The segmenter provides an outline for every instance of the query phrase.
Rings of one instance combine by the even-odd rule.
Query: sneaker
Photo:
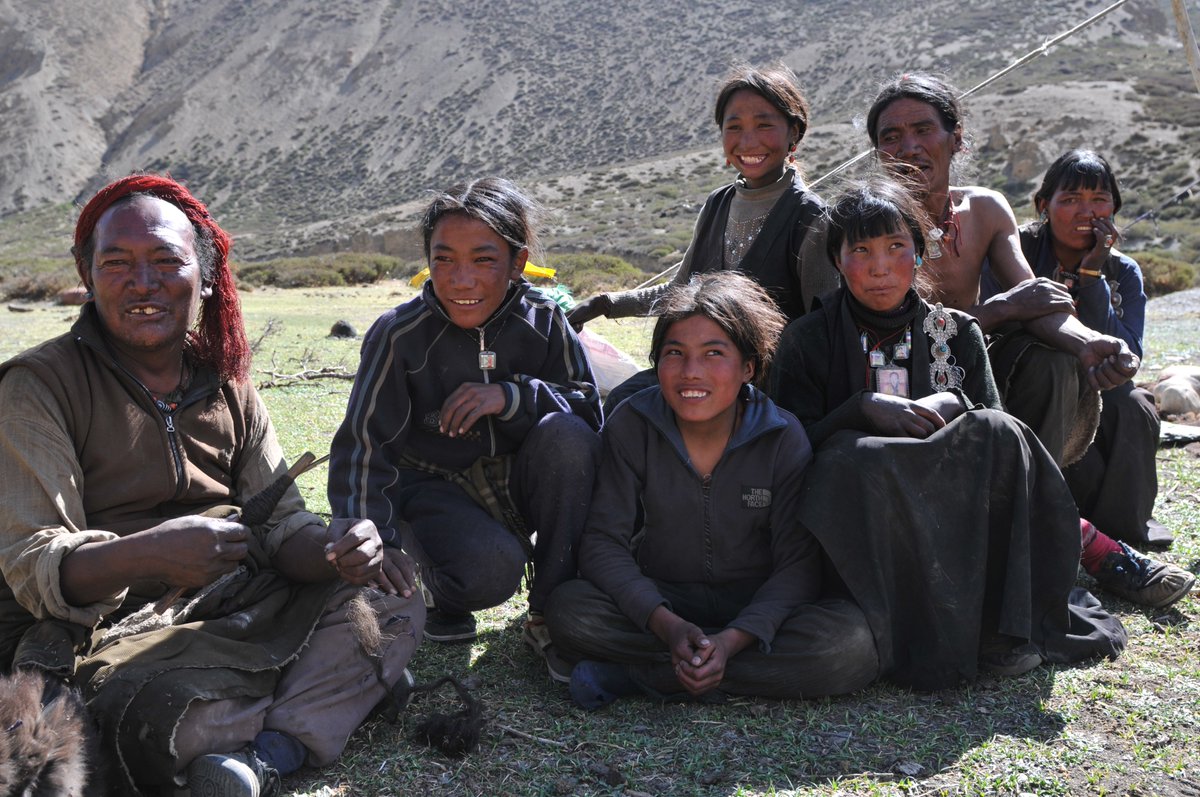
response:
[[[537,656],[545,661],[551,679],[559,683],[570,684],[573,666],[559,655],[550,636],[549,630],[540,614],[530,613],[529,617],[524,624],[522,635],[523,640]]]
[[[1166,608],[1190,592],[1196,581],[1195,575],[1172,564],[1156,561],[1137,552],[1123,542],[1118,542],[1122,552],[1112,552],[1107,555],[1094,577],[1102,588],[1136,604],[1154,608]]]
[[[274,770],[282,777],[298,771],[304,764],[309,752],[298,739],[285,732],[272,729],[264,729],[255,736],[251,748],[255,756],[262,762]]]
[[[378,716],[390,723],[394,724],[398,722],[402,714],[408,707],[412,700],[416,684],[415,678],[409,669],[405,668],[397,681],[383,696],[372,710],[372,716]]]
[[[994,651],[981,654],[979,661],[981,669],[993,675],[1004,677],[1013,677],[1025,674],[1041,665],[1045,659],[1029,645],[1021,645],[1005,651]]]
[[[401,678],[392,688],[392,693],[395,697],[398,711],[405,710],[411,701],[413,691],[416,685],[416,679],[408,668],[404,668]]]
[[[193,797],[273,797],[279,794],[281,789],[280,777],[277,771],[260,760],[251,749],[247,748],[233,753],[204,755],[197,758],[189,765],[187,775],[188,787]]]
[[[471,613],[458,614],[438,609],[428,610],[424,630],[425,639],[436,642],[446,642],[470,640],[475,638],[477,634],[476,620]]]
[[[624,697],[639,694],[642,690],[629,674],[625,666],[614,663],[589,660],[583,660],[574,667],[569,683],[569,690],[572,697],[577,704],[586,710],[593,711],[600,709]]]

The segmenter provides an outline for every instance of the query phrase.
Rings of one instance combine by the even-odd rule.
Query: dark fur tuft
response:
[[[98,761],[96,736],[79,693],[55,678],[33,671],[20,671],[0,678],[0,797],[78,797],[104,793],[100,780],[88,770]]]
[[[471,694],[469,689],[458,680],[450,676],[445,676],[431,683],[411,686],[403,679],[392,690],[388,707],[383,711],[383,716],[393,722],[397,721],[400,712],[408,705],[414,695],[421,693],[431,693],[448,683],[453,685],[464,705],[462,710],[451,715],[435,712],[420,721],[412,737],[416,741],[435,747],[448,755],[457,757],[472,752],[479,746],[483,723],[483,703]]]

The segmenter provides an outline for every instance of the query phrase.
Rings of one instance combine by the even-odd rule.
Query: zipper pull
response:
[[[176,430],[173,424],[173,414],[169,413],[164,415],[166,429],[170,434],[174,434]]]
[[[484,327],[478,328],[480,349],[478,357],[478,363],[479,367],[483,373],[483,381],[488,384],[489,380],[489,371],[493,370],[496,366],[496,353],[487,349],[485,345]]]

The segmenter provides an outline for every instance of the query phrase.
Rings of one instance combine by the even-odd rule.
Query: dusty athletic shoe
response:
[[[438,609],[432,609],[427,612],[426,621],[424,629],[424,637],[428,640],[436,642],[447,642],[469,640],[474,639],[477,634],[476,620],[471,613],[457,614]]]
[[[1196,576],[1189,572],[1172,564],[1156,561],[1137,552],[1123,542],[1118,542],[1122,552],[1112,552],[1107,555],[1094,577],[1102,588],[1136,604],[1154,608],[1166,608],[1187,594],[1195,584]]]
[[[574,667],[569,683],[569,691],[575,702],[586,710],[593,711],[600,709],[624,697],[638,694],[643,691],[630,675],[626,667],[620,664],[590,660],[583,660]]]
[[[1021,645],[1006,651],[991,651],[981,655],[979,661],[981,669],[994,675],[1002,677],[1013,677],[1025,674],[1041,665],[1044,661],[1042,656],[1030,645]]]
[[[280,777],[277,771],[260,760],[249,747],[239,751],[225,754],[210,754],[198,757],[189,765],[187,777],[189,790],[193,797],[275,797],[281,790]]]
[[[538,657],[544,660],[551,679],[557,682],[566,684],[570,683],[573,666],[560,656],[555,647],[543,618],[540,614],[531,612],[523,627],[522,639]]]

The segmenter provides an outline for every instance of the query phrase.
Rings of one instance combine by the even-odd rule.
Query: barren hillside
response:
[[[569,215],[584,217],[561,224],[563,241],[646,255],[654,248],[637,242],[653,229],[686,228],[702,191],[728,178],[718,168],[710,109],[713,82],[731,61],[783,59],[804,79],[817,123],[804,152],[813,175],[865,146],[865,136],[853,127],[882,77],[904,68],[936,69],[966,87],[1104,6],[1079,0],[1034,0],[974,6],[953,0],[923,0],[905,8],[879,0],[726,2],[550,0],[314,0],[178,2],[167,0],[0,0],[0,215],[84,198],[105,179],[136,169],[164,170],[188,181],[240,235],[241,257],[356,244],[405,251],[410,239],[393,231],[422,190],[463,177],[498,171],[535,185]],[[1127,178],[1146,181],[1147,206],[1196,178],[1200,100],[1190,82],[1166,0],[1136,0],[972,102],[981,179],[1019,194],[1065,145],[1094,144],[1112,154]],[[657,225],[620,213],[603,229],[590,216],[593,188],[633,207],[656,204],[639,186],[658,190],[672,224]]]

